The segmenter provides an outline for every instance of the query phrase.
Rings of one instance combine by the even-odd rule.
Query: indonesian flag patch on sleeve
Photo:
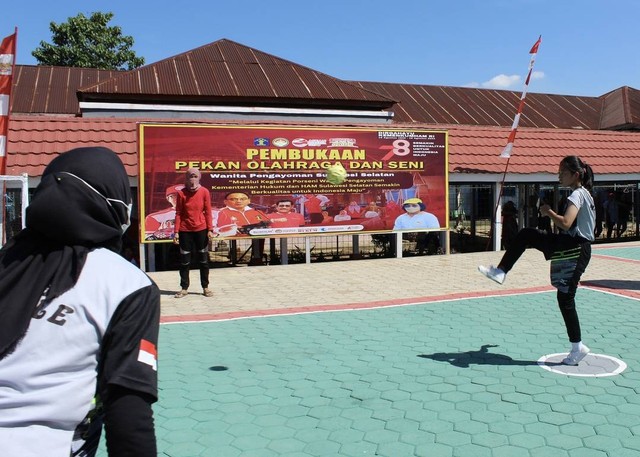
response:
[[[140,343],[140,348],[138,357],[138,361],[151,366],[154,371],[157,371],[157,353],[156,346],[152,343],[146,340],[142,339]]]

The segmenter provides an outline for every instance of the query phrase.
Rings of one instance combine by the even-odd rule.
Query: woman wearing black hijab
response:
[[[150,278],[118,254],[122,235],[130,223],[131,194],[124,166],[114,152],[104,147],[74,149],[55,158],[45,170],[27,211],[26,227],[0,251],[0,411],[0,455],[95,456],[104,420],[108,456],[156,456],[156,444],[151,404],[157,400],[157,370],[156,353],[160,308],[159,290]]]

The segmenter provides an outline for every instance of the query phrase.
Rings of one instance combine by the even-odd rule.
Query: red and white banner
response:
[[[6,155],[10,97],[12,85],[12,78],[15,61],[17,35],[17,31],[13,34],[3,39],[0,45],[0,175],[6,174]]]
[[[506,158],[510,158],[513,147],[520,118],[522,112],[525,104],[525,100],[536,57],[541,41],[541,35],[530,51],[531,56],[527,78],[526,78],[517,113],[514,120],[507,144],[501,154],[501,157]]]
[[[184,186],[186,170],[197,167],[202,173],[201,184],[210,191],[214,234],[224,238],[298,236],[352,232],[377,232],[404,229],[396,219],[404,215],[403,202],[408,199],[421,200],[420,218],[412,218],[431,229],[448,228],[448,199],[447,132],[421,129],[335,127],[291,125],[229,125],[139,124],[141,239],[145,242],[172,241],[174,229],[176,192]],[[327,181],[327,168],[339,162],[347,171],[347,180],[334,185]],[[235,208],[233,200],[243,201]]]

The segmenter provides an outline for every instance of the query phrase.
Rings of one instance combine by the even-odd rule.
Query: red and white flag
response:
[[[147,340],[142,339],[140,343],[140,347],[138,357],[138,361],[148,365],[155,371],[157,371],[157,350],[155,344]]]
[[[13,34],[3,39],[0,45],[0,175],[6,174],[6,159],[7,139],[9,116],[9,106],[12,83],[12,78],[15,62],[17,31]]]
[[[526,78],[517,113],[514,120],[507,144],[499,157],[509,158],[511,155],[521,114],[523,110],[528,87],[532,73],[537,52],[541,42],[541,35],[539,38],[530,50],[531,58],[527,78]]]

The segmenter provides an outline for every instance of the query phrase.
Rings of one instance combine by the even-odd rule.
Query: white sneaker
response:
[[[590,350],[586,345],[582,344],[579,350],[573,350],[569,353],[567,357],[562,360],[562,364],[568,365],[575,366],[579,364],[590,351]]]
[[[486,266],[480,265],[478,267],[478,271],[488,278],[498,283],[502,285],[506,277],[506,273],[502,269],[492,266]]]

